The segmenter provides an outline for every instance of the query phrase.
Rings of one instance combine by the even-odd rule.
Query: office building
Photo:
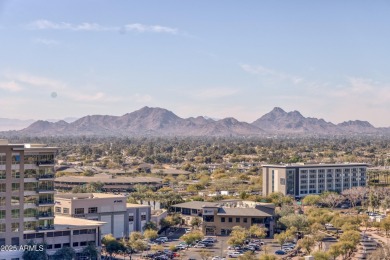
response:
[[[131,232],[136,231],[142,231],[142,227],[151,220],[151,207],[152,206],[126,203],[126,197],[121,195],[94,193],[80,193],[74,194],[65,193],[55,195],[55,206],[54,208],[56,216],[65,216],[100,221],[105,223],[101,229],[101,236],[108,234],[113,234],[113,236],[117,238],[128,237]]]
[[[305,196],[309,194],[319,194],[325,191],[334,191],[338,192],[355,187],[367,185],[366,184],[367,169],[368,165],[363,163],[346,163],[344,164],[297,164],[275,165],[263,165],[263,186],[262,195],[266,196],[273,192],[280,192],[286,195],[297,197]]]
[[[220,235],[224,236],[230,234],[234,226],[240,226],[248,229],[253,225],[258,225],[267,228],[267,236],[272,237],[274,233],[274,227],[275,205],[270,203],[263,203],[241,200],[222,200],[224,201],[212,202],[192,201],[178,204],[171,206],[171,211],[174,212],[180,213],[187,223],[190,223],[193,218],[197,217],[203,220],[202,223],[202,229],[205,235],[211,236]]]

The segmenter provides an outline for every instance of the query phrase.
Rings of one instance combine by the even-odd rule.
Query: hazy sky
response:
[[[121,115],[138,109],[144,106],[161,107],[171,110],[181,117],[204,115],[217,118],[231,116],[250,123],[277,105],[288,111],[297,109],[305,116],[318,117],[336,123],[351,119],[367,120],[376,126],[390,126],[390,1],[329,0],[317,1],[308,0],[282,1],[221,1],[200,0],[178,1],[138,1],[60,0],[0,1],[0,117],[28,119],[79,117],[89,114],[102,114]]]

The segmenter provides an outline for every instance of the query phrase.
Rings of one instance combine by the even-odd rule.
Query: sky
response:
[[[0,117],[26,119],[45,119],[75,117],[96,114],[121,115],[137,110],[145,106],[165,108],[184,118],[201,115],[216,118],[234,117],[241,121],[252,122],[276,106],[288,111],[298,110],[305,116],[321,118],[336,124],[346,120],[367,120],[377,127],[390,126],[390,1],[331,0],[257,1],[203,0],[167,1],[36,0],[32,1],[14,0],[0,0]]]

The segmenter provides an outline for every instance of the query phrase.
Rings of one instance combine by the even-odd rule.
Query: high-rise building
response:
[[[368,165],[363,163],[347,163],[343,164],[297,164],[275,165],[263,165],[263,188],[262,193],[264,197],[274,192],[280,192],[285,195],[289,195],[297,197],[301,197],[310,194],[319,194],[325,191],[334,191],[338,192],[355,187],[366,185],[366,173]]]
[[[30,241],[37,243],[46,243],[48,255],[53,254],[60,248],[72,245],[78,253],[89,243],[94,243],[95,247],[100,247],[100,227],[104,225],[104,222],[85,220],[75,220],[69,217],[59,217],[55,224],[54,209],[54,180],[55,174],[54,170],[55,156],[59,149],[40,144],[10,144],[5,140],[0,140],[0,244],[1,248],[0,255],[0,260],[16,260],[21,259],[23,252],[19,247],[25,245]]]

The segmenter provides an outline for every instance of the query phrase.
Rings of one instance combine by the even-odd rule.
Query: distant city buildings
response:
[[[297,197],[305,196],[309,194],[319,194],[325,191],[333,191],[340,192],[353,187],[366,186],[367,169],[368,165],[363,163],[347,163],[345,164],[297,164],[275,165],[263,165],[263,186],[262,195],[266,196],[273,192],[280,192],[286,195],[291,195]]]

